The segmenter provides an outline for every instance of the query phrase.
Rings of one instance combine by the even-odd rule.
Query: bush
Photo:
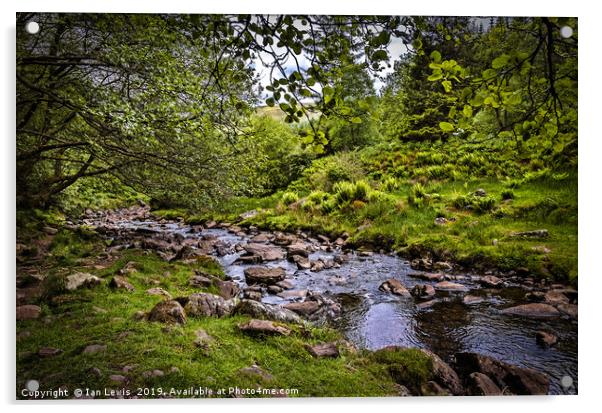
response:
[[[514,199],[515,197],[514,192],[511,190],[504,190],[503,192],[502,190],[501,196],[502,200],[507,200]]]
[[[399,180],[393,177],[387,177],[382,184],[382,187],[385,191],[390,192],[397,190],[399,187]]]
[[[286,192],[282,195],[281,200],[281,202],[285,205],[289,205],[299,200],[299,197],[297,193],[293,192]]]

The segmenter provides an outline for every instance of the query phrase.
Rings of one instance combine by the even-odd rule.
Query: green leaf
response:
[[[467,118],[472,116],[473,111],[472,106],[468,105],[465,105],[462,112],[465,117]]]
[[[454,130],[454,125],[448,122],[440,122],[439,125],[440,129],[445,132],[450,132]]]
[[[435,81],[440,80],[443,76],[441,72],[439,71],[438,73],[434,73],[429,76],[428,76],[427,80],[431,81]]]
[[[385,60],[388,58],[388,54],[387,51],[383,50],[378,50],[374,52],[371,57],[371,60],[376,61]]]
[[[359,117],[353,117],[351,120],[352,123],[358,124],[362,123],[362,119]]]
[[[271,98],[266,99],[266,104],[271,107],[275,106],[275,102],[274,98],[270,97]]]
[[[440,63],[442,57],[440,52],[436,50],[432,52],[431,51],[430,57],[432,61],[436,63]]]
[[[502,54],[496,58],[492,61],[492,68],[497,69],[503,68],[504,67],[508,64],[510,60],[510,56],[506,54]]]
[[[442,82],[442,86],[443,86],[446,93],[447,93],[451,92],[452,88],[452,82],[448,80],[446,80]]]

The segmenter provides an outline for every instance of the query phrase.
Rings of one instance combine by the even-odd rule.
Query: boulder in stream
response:
[[[406,288],[398,279],[390,278],[384,282],[379,286],[379,290],[387,292],[391,292],[393,294],[400,296],[407,297],[411,297],[410,292]]]
[[[285,252],[281,248],[265,244],[255,243],[249,243],[243,247],[247,253],[252,256],[258,256],[264,261],[270,261],[281,260],[285,258]]]
[[[554,307],[548,304],[540,303],[532,303],[528,304],[524,304],[503,309],[501,312],[504,314],[524,317],[539,318],[547,318],[556,317],[560,316],[560,312]]]
[[[520,395],[543,395],[548,394],[549,386],[549,378],[544,374],[531,369],[514,366],[495,359],[491,357],[475,353],[457,353],[455,356],[456,362],[455,366],[457,371],[461,376],[468,377],[475,372],[481,373],[487,376],[501,389],[506,389],[513,394]]]
[[[275,284],[285,279],[286,273],[284,269],[280,267],[251,267],[244,270],[245,277],[247,284],[261,284],[268,285]]]
[[[301,323],[302,321],[298,315],[290,309],[274,305],[263,303],[254,300],[244,299],[238,303],[233,312],[236,314],[241,314],[248,315],[254,318],[290,323]]]

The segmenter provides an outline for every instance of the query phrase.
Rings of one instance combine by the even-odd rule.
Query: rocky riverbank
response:
[[[562,355],[563,364],[576,366],[565,349],[576,344],[576,334],[564,331],[577,317],[577,291],[564,286],[527,279],[516,274],[510,276],[454,273],[454,265],[446,262],[433,262],[427,257],[409,262],[378,252],[348,250],[344,237],[333,240],[299,231],[293,234],[261,231],[257,228],[210,222],[192,226],[179,222],[155,219],[145,205],[124,210],[103,212],[89,211],[78,224],[66,224],[70,230],[91,229],[112,241],[102,256],[108,263],[126,251],[141,251],[159,256],[166,263],[189,266],[210,260],[225,268],[225,278],[197,268],[187,279],[187,295],[171,294],[160,279],[145,292],[160,299],[154,306],[137,309],[133,317],[138,321],[183,327],[191,320],[210,318],[236,320],[235,329],[251,337],[297,337],[317,325],[337,327],[347,338],[304,344],[305,351],[313,358],[336,358],[366,348],[377,350],[371,357],[390,360],[409,347],[418,347],[433,368],[429,380],[413,386],[398,379],[399,394],[542,394],[562,392],[557,373],[547,371],[557,353]],[[453,339],[455,332],[439,332],[434,342],[420,339],[420,334],[433,333],[425,330],[426,320],[457,312],[460,305],[462,322],[454,330],[476,330],[469,333],[483,338],[491,332],[465,318],[481,312],[494,315],[491,324],[502,323],[523,341],[528,335],[540,360],[522,362],[520,367],[490,356],[500,352],[485,346],[475,348],[469,341]],[[131,278],[138,270],[135,262],[126,263],[115,273],[102,278],[86,272],[78,272],[66,275],[66,289],[70,292],[107,287],[110,291],[133,292],[136,288]],[[44,311],[34,303],[36,282],[21,283],[17,291],[18,301],[17,320],[37,320]],[[406,319],[417,321],[422,330],[409,328],[394,339],[387,335],[370,333],[376,326],[384,332],[400,331]],[[207,350],[215,339],[205,331],[198,330],[194,341],[199,348]],[[429,324],[433,329],[450,321],[443,319]],[[503,341],[506,346],[518,345],[511,336]],[[508,348],[502,359],[512,359],[513,348]],[[453,344],[447,349],[439,343],[451,338]],[[534,330],[537,320],[545,320],[540,329]],[[384,308],[401,312],[392,317]],[[395,378],[395,366],[389,365],[390,373]],[[483,349],[488,355],[466,349]],[[370,313],[383,316],[371,321]]]

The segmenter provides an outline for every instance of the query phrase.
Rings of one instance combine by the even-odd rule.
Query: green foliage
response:
[[[299,200],[299,197],[297,193],[293,192],[284,192],[281,198],[281,202],[285,205],[289,205]]]

